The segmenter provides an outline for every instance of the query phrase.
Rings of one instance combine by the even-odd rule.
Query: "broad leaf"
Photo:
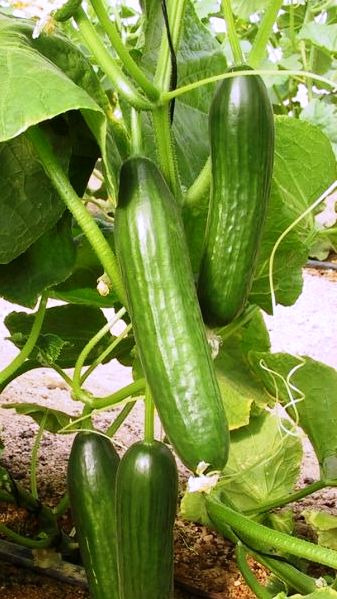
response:
[[[36,404],[30,403],[8,403],[0,405],[3,409],[14,409],[19,414],[29,416],[39,425],[44,421],[44,429],[53,433],[58,433],[58,431],[76,419],[76,416],[71,416],[61,411]]]
[[[321,195],[336,178],[336,164],[330,142],[319,129],[310,123],[287,117],[277,117],[275,122],[276,126],[276,137],[275,160],[270,204],[259,254],[257,268],[250,300],[269,312],[271,311],[270,290],[268,275],[269,261],[272,250],[279,237],[294,220],[302,214],[309,205]],[[277,302],[286,305],[292,305],[302,291],[302,267],[306,262],[312,237],[315,231],[314,214],[302,220],[285,238],[277,250],[274,264],[273,277]]]
[[[317,535],[319,544],[332,549],[337,550],[337,516],[322,511],[308,510],[304,510],[302,513],[306,521],[315,531]]]
[[[302,445],[298,438],[285,434],[281,428],[279,417],[265,413],[255,418],[252,418],[248,426],[231,433],[231,442],[228,462],[215,489],[221,491],[228,500],[240,511],[257,509],[266,502],[286,496],[293,490],[298,478],[302,456]]]
[[[248,424],[253,404],[260,407],[266,404],[270,399],[250,368],[247,358],[247,353],[253,348],[260,347],[269,350],[269,336],[262,317],[259,311],[248,324],[238,329],[230,336],[226,336],[226,329],[224,329],[224,339],[219,338],[219,351],[214,362],[218,380],[230,429],[236,429]]]
[[[0,129],[0,141],[4,141],[12,138],[25,131],[28,127],[56,116],[67,111],[79,109],[96,114],[96,118],[104,121],[104,115],[101,109],[88,93],[64,74],[60,67],[64,67],[66,61],[70,66],[70,56],[65,56],[57,66],[38,51],[52,44],[44,35],[35,43],[31,37],[33,27],[19,19],[10,18],[0,15],[0,48],[1,52],[0,71],[0,76],[2,83],[0,91],[0,104],[6,112],[2,115]],[[62,50],[65,55],[65,47],[60,42],[55,53],[59,58]],[[82,74],[82,79],[87,77],[88,63]],[[76,70],[77,64],[73,62],[72,69]]]
[[[5,264],[11,261],[21,254],[46,231],[56,224],[63,212],[65,207],[46,176],[40,163],[35,159],[31,145],[23,134],[14,139],[0,145],[0,175],[1,185],[0,204],[1,210],[0,233],[0,264]],[[64,152],[69,160],[69,148],[65,147],[64,138],[60,136],[59,152]]]
[[[62,368],[69,368],[73,367],[80,352],[88,342],[107,322],[101,310],[85,306],[63,305],[47,309],[41,332],[30,358],[36,360],[41,365],[52,365],[54,361]],[[9,339],[20,349],[25,343],[30,332],[34,319],[34,315],[21,312],[12,312],[5,318],[5,324],[11,335]],[[108,332],[95,347],[89,355],[87,363],[91,363],[108,345],[114,339]]]
[[[336,105],[327,103],[322,97],[322,99],[314,98],[305,106],[300,115],[300,118],[318,126],[326,135],[329,139],[335,152],[335,156],[337,156],[337,134],[335,124],[337,117],[337,109]]]
[[[299,424],[307,435],[312,444],[318,460],[323,478],[337,478],[337,371],[322,363],[307,357],[301,359],[289,354],[279,353],[272,354],[266,353],[250,353],[250,360],[256,374],[264,383],[268,391],[276,397],[284,404],[288,405],[288,414],[294,418],[299,420]],[[291,394],[295,400],[299,399],[294,408],[289,403]],[[291,390],[289,383],[299,391]],[[288,385],[284,384],[288,377]],[[264,363],[264,369],[260,365]]]
[[[50,297],[74,304],[83,304],[96,307],[105,308],[113,307],[118,301],[112,290],[107,296],[101,296],[97,290],[97,280],[103,273],[102,267],[90,244],[84,236],[80,235],[76,240],[76,261],[71,276],[62,283],[55,287],[50,292]],[[113,237],[113,231],[105,228],[104,233],[107,239],[112,243]]]
[[[309,22],[304,25],[297,36],[300,41],[301,39],[310,41],[315,45],[325,49],[330,52],[337,52],[337,24],[326,24],[313,22]]]
[[[263,10],[269,6],[271,0],[250,0],[248,3],[247,0],[232,0],[232,8],[234,13],[238,16],[243,19],[248,20],[249,16],[255,13]]]
[[[120,157],[116,146],[111,139],[111,127],[107,123],[105,112],[112,112],[108,100],[90,63],[81,51],[65,36],[57,31],[50,35],[41,34],[37,39],[32,39],[33,23],[26,20],[0,15],[0,51],[2,57],[0,63],[0,76],[2,83],[0,98],[5,109],[0,128],[0,141],[9,139],[24,131],[31,126],[72,110],[79,110],[93,134],[100,148],[106,171],[107,180],[111,193],[117,188],[117,172],[120,165]]]
[[[73,241],[71,229],[71,220],[67,214],[50,230],[45,233],[22,254],[8,264],[0,265],[0,296],[11,302],[27,307],[33,308],[42,292],[46,289],[66,279],[71,274],[75,261],[75,247]]]

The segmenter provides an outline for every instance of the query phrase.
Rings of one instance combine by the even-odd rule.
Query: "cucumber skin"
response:
[[[205,321],[212,326],[222,326],[230,322],[244,310],[252,286],[258,252],[269,201],[274,155],[274,123],[272,106],[263,80],[258,75],[250,76],[239,75],[234,78],[223,80],[216,92],[211,105],[209,116],[209,131],[211,151],[212,171],[211,196],[198,287],[198,294]],[[242,70],[250,67],[241,66],[234,70]]]
[[[112,444],[108,439],[94,433],[80,432],[74,439],[68,463],[68,489],[73,519],[75,525],[80,548],[81,556],[87,575],[91,599],[119,599],[116,546],[115,484],[117,470],[120,460]]]
[[[120,595],[120,599],[173,599],[173,573],[174,567],[173,530],[178,498],[178,475],[175,460],[167,446],[157,441],[151,443],[139,442],[131,446],[122,458],[117,473],[116,494],[117,547]]]
[[[205,461],[214,469],[223,469],[228,458],[229,438],[228,428],[221,396],[198,302],[180,213],[175,200],[155,164],[146,158],[134,157],[124,163],[121,170],[119,199],[115,217],[115,246],[127,294],[129,310],[142,366],[158,412],[167,436],[184,464],[194,472],[201,461]]]

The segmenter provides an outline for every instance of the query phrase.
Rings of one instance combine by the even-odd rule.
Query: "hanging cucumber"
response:
[[[229,442],[228,428],[221,397],[198,303],[180,214],[175,201],[156,165],[145,157],[132,157],[124,163],[121,170],[119,197],[115,221],[115,244],[125,286],[132,323],[142,365],[156,407],[167,435],[184,464],[194,472],[201,461],[205,461],[214,469],[223,469],[227,459]]]
[[[210,108],[209,119],[209,131],[211,151],[212,173],[211,195],[198,288],[200,302],[205,321],[212,326],[221,326],[230,322],[244,310],[252,284],[258,251],[269,200],[273,165],[274,145],[274,124],[272,107],[263,81],[260,76],[238,75],[236,77],[223,80],[216,92]],[[234,70],[246,70],[250,67],[242,66]]]
[[[68,489],[72,514],[75,526],[82,559],[87,575],[91,599],[119,599],[116,555],[115,481],[117,469],[120,460],[111,442],[106,438],[93,432],[80,432],[74,439],[68,463]]]
[[[178,497],[178,479],[176,463],[170,450],[162,443],[154,441],[150,443],[139,442],[131,446],[123,457],[118,468],[116,484],[116,510],[118,567],[120,586],[120,599],[173,599],[173,529]]]

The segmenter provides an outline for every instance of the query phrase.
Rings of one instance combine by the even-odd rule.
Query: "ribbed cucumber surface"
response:
[[[167,436],[185,465],[193,471],[202,460],[215,469],[222,469],[227,462],[229,439],[226,417],[197,298],[180,212],[173,197],[156,165],[147,158],[135,157],[124,162],[121,170],[119,196],[115,222],[115,244],[128,299],[128,305],[141,362],[158,412]]]
[[[198,293],[205,321],[212,326],[221,326],[230,322],[244,310],[252,285],[260,242],[269,202],[274,152],[274,122],[272,108],[264,82],[258,75],[242,75],[238,73],[236,77],[223,80],[216,92],[211,105],[209,116],[209,131],[211,151],[212,171],[211,196],[198,287]],[[238,67],[238,71],[248,67]]]

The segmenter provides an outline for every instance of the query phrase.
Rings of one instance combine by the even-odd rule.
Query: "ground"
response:
[[[336,328],[337,310],[336,277],[306,271],[304,279],[304,291],[295,306],[289,308],[277,307],[275,316],[265,318],[270,331],[273,350],[308,355],[337,368],[337,341]],[[175,599],[192,599],[198,597],[206,597],[216,599],[250,599],[254,596],[243,583],[232,558],[232,547],[222,538],[203,527],[184,522],[178,518],[175,532],[176,590]],[[67,585],[59,579],[54,580],[31,570],[0,561],[0,599],[88,599],[88,592],[79,586]],[[38,402],[72,413],[79,412],[79,406],[70,399],[66,384],[55,374],[48,370],[41,369],[24,375],[8,386],[1,396],[1,403],[7,404],[21,401]],[[8,468],[15,479],[25,485],[29,479],[30,454],[37,426],[25,417],[13,417],[12,411],[0,408],[2,430],[1,435],[6,446],[1,462]],[[64,492],[66,464],[72,440],[72,435],[59,437],[46,433],[42,440],[38,473],[38,486],[40,497],[53,506]],[[127,383],[131,380],[130,370],[115,362],[107,367],[99,368],[89,381],[96,394],[107,394]],[[142,413],[138,406],[116,437],[121,454],[127,446],[140,437],[142,426]],[[14,308],[0,300],[0,368],[4,367],[17,352],[8,341],[2,341],[8,331],[2,325],[3,315]],[[336,513],[336,492],[324,491],[315,495],[301,503],[301,509],[311,505]],[[306,457],[300,483],[316,480],[318,474],[317,464],[310,447],[306,445]],[[24,522],[24,513],[6,509],[5,504],[0,504],[3,518],[13,525],[17,521]],[[97,415],[100,425],[105,426],[113,419],[113,414]],[[186,471],[180,466],[181,484],[182,488],[186,480]],[[260,567],[257,572],[262,580],[266,575]],[[298,515],[298,526],[304,525]]]

